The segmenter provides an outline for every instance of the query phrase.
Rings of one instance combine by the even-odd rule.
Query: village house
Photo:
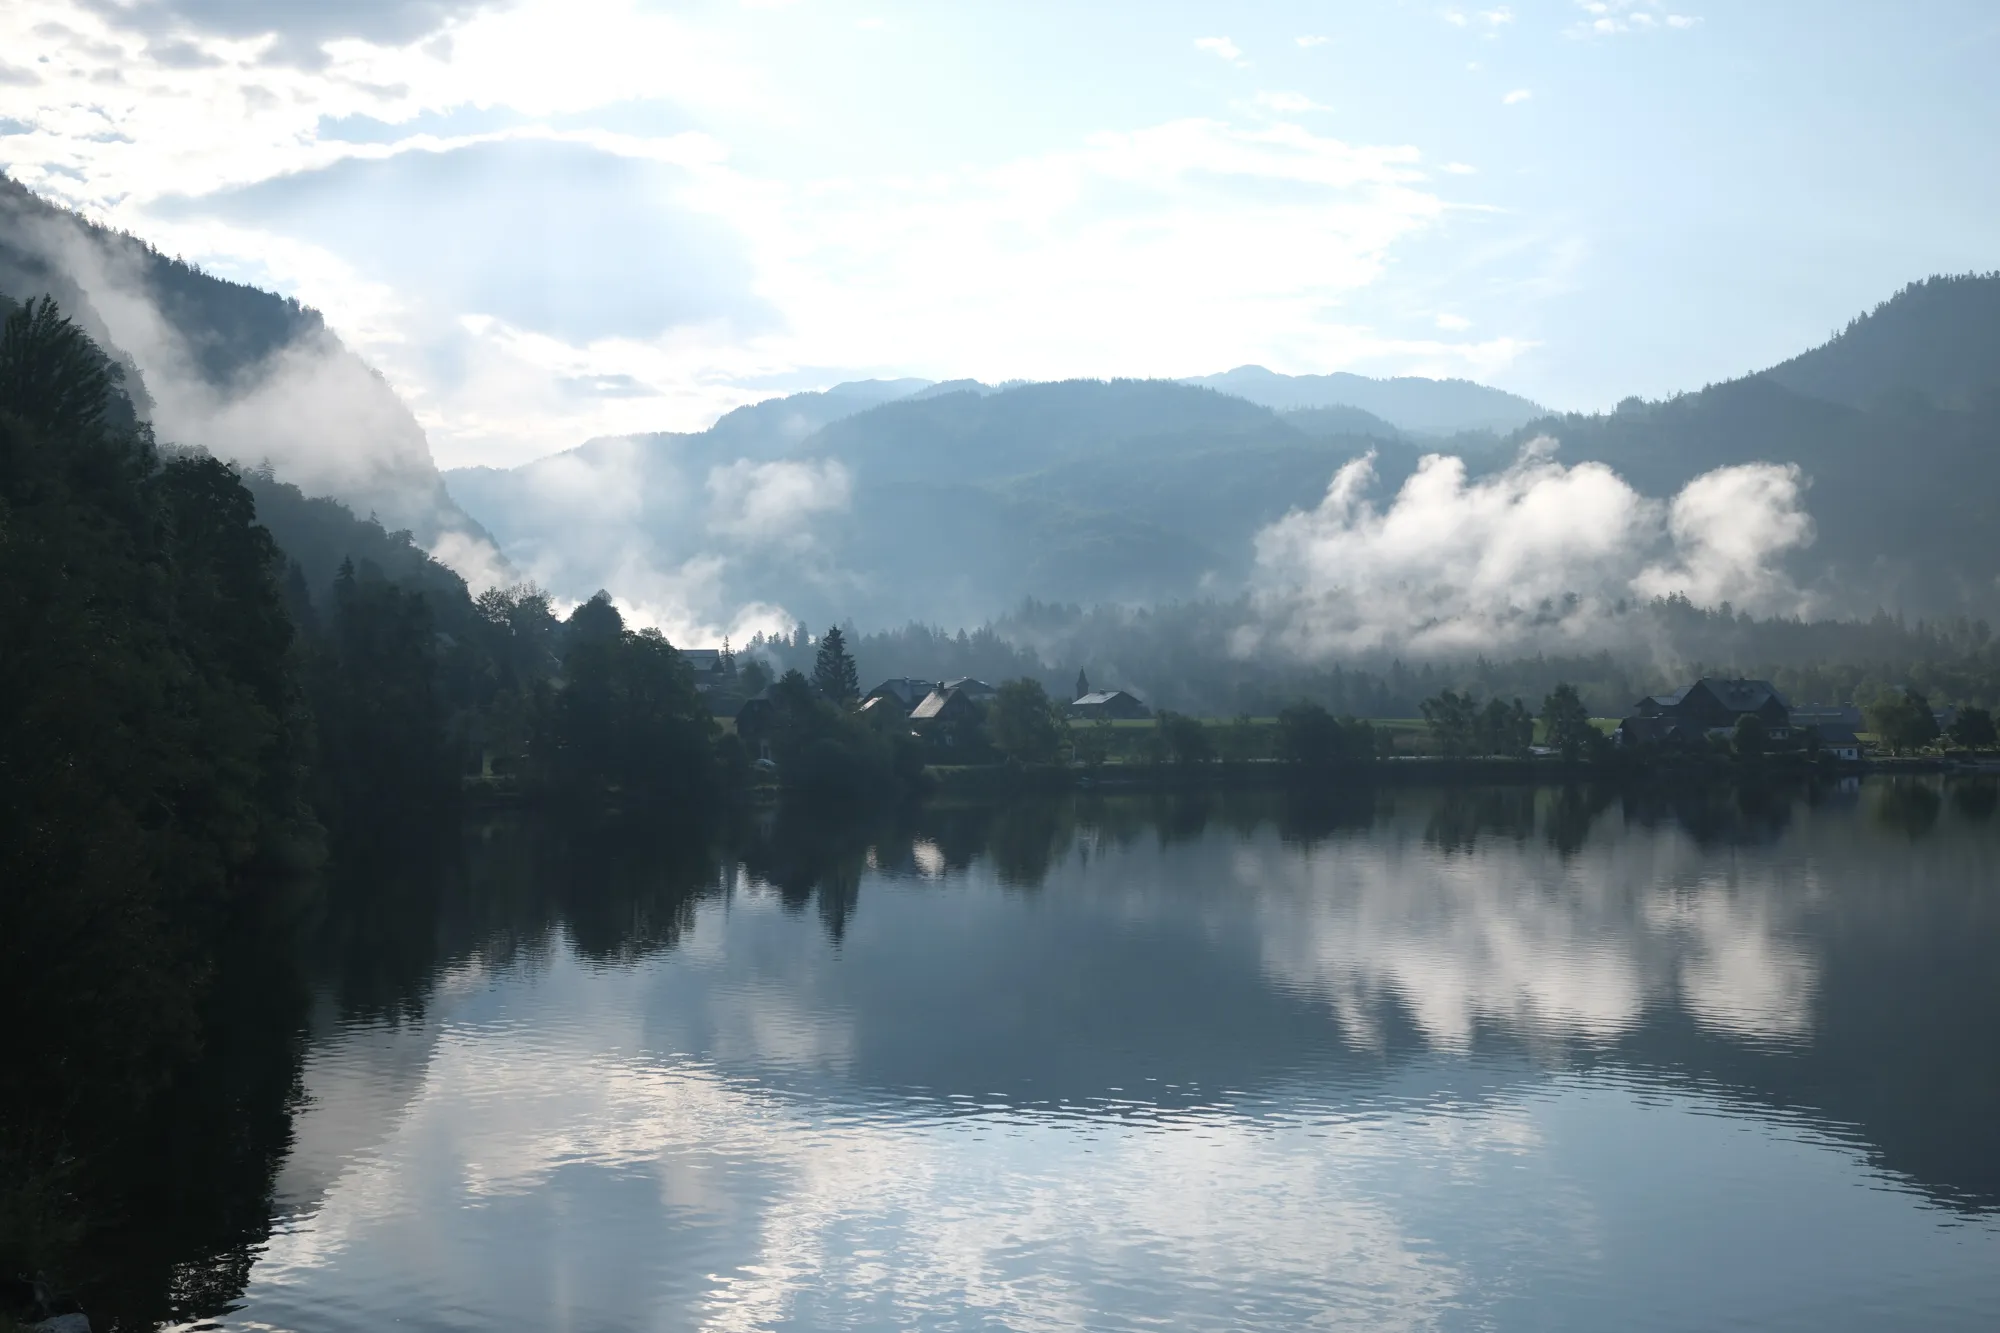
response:
[[[1843,727],[1856,731],[1863,730],[1864,722],[1861,708],[1856,704],[1794,704],[1790,711],[1792,728],[1802,733],[1808,728],[1819,728],[1823,733],[1831,728]]]
[[[910,713],[909,722],[924,736],[946,746],[955,746],[972,737],[983,724],[983,710],[973,694],[955,685],[942,685],[929,693]]]
[[[1820,751],[1824,754],[1841,761],[1858,762],[1862,756],[1861,744],[1855,732],[1851,728],[1835,725],[1816,726],[1812,730],[1817,735]]]
[[[1703,678],[1678,692],[1641,698],[1618,729],[1619,744],[1690,744],[1703,742],[1711,735],[1731,735],[1743,717],[1756,717],[1771,740],[1785,742],[1793,736],[1790,706],[1769,681],[1741,679]]]
[[[1152,716],[1149,708],[1135,696],[1124,690],[1093,691],[1076,699],[1067,706],[1070,717],[1082,720],[1139,720]]]
[[[999,694],[995,687],[981,680],[969,677],[962,677],[940,683],[939,689],[947,691],[957,691],[964,694],[975,703],[987,703]]]
[[[933,691],[943,687],[934,682],[913,678],[890,678],[882,682],[867,693],[863,698],[861,706],[866,709],[880,701],[887,701],[900,708],[906,717]]]
[[[730,661],[721,650],[710,648],[686,648],[678,651],[693,673],[697,690],[705,694],[728,684]]]
[[[775,711],[771,688],[767,687],[758,694],[742,702],[734,714],[735,732],[755,761],[768,763],[771,758],[770,737]]]

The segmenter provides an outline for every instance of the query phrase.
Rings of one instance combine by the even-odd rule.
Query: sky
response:
[[[1253,362],[1282,372],[1465,375],[1570,410],[1692,389],[1785,359],[1927,273],[2000,269],[2000,173],[1990,169],[2000,110],[2000,11],[1987,0],[1839,3],[1826,0],[1528,0],[1493,6],[1365,0],[1257,4],[786,0],[652,4],[631,0],[12,0],[0,10],[0,167],[35,190],[223,275],[300,297],[386,374],[420,416],[441,466],[516,464],[610,432],[698,429],[747,400],[867,376],[1014,378],[1203,374]]]

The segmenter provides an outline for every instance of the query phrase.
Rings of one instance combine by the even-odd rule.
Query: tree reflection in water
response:
[[[275,1217],[309,1042],[341,1019],[421,1028],[442,978],[464,968],[533,968],[559,950],[621,968],[677,949],[698,927],[704,903],[766,891],[795,914],[812,907],[828,940],[842,946],[880,886],[979,878],[1012,892],[1088,893],[1107,861],[1135,901],[1162,891],[1144,876],[1171,856],[1232,876],[1232,898],[1207,905],[1265,939],[1264,977],[1187,982],[1215,965],[1183,951],[1174,974],[1134,986],[1135,967],[1167,968],[1167,956],[1085,956],[1101,939],[1038,975],[1071,984],[1125,1051],[1158,1038],[1115,1014],[1117,984],[1188,1010],[1175,1039],[1184,1054],[1270,1041],[1274,1069],[1306,1021],[1299,998],[1324,995],[1370,1068],[1433,1048],[1531,1051],[1536,1061],[1584,1071],[1613,1064],[1820,1118],[1861,1142],[1875,1164],[1955,1209],[2000,1209],[2000,1077],[1989,1052],[2000,1005],[1992,867],[1996,783],[1902,779],[1847,789],[1414,789],[1068,798],[912,811],[870,822],[787,807],[720,828],[682,828],[665,819],[590,824],[507,816],[348,858],[282,919],[248,923],[211,990],[203,1051],[137,1133],[86,1153],[89,1229],[68,1264],[104,1326],[132,1329],[220,1314],[239,1298]],[[1634,988],[1595,1018],[1544,1023],[1550,1012],[1509,1000],[1505,979],[1461,1018],[1436,1018],[1424,968],[1446,968],[1456,989],[1475,991],[1483,955],[1452,956],[1432,933],[1471,909],[1524,939],[1616,946]],[[1798,850],[1809,884],[1731,857],[1777,846]],[[1220,992],[1248,983],[1264,992],[1227,1010]],[[1671,861],[1692,877],[1674,889],[1655,879]]]

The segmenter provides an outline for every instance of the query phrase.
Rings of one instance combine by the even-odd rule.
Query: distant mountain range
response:
[[[1315,505],[1339,465],[1374,449],[1382,496],[1401,484],[1422,452],[1442,449],[1466,457],[1475,474],[1505,465],[1530,438],[1554,435],[1564,461],[1603,460],[1647,494],[1664,497],[1713,467],[1764,460],[1802,466],[1818,538],[1791,558],[1790,574],[1821,592],[1823,605],[1862,614],[1878,606],[1926,615],[2000,610],[2000,345],[2000,277],[1919,282],[1820,347],[1764,372],[1653,404],[1629,399],[1613,414],[1553,414],[1515,396],[1464,381],[1277,375],[1251,366],[1197,381],[1093,381],[1005,386],[868,382],[766,402],[730,414],[705,433],[607,438],[515,470],[455,470],[446,484],[526,568],[552,572],[572,597],[630,567],[636,549],[649,570],[701,566],[734,600],[775,602],[812,621],[975,623],[1027,596],[1060,601],[1140,603],[1235,593],[1250,569],[1256,532],[1291,509]],[[824,505],[799,507],[777,543],[752,540],[735,514],[717,512],[718,481],[759,467],[818,493]],[[619,479],[618,558],[579,560],[575,510],[546,502],[580,472]]]
[[[516,569],[573,598],[605,586],[627,600],[677,608],[684,623],[723,625],[745,604],[777,605],[811,622],[976,624],[1024,599],[1137,604],[1236,594],[1252,567],[1255,534],[1288,511],[1315,505],[1342,463],[1374,450],[1378,496],[1393,492],[1426,451],[1456,452],[1477,472],[1503,467],[1530,438],[1553,435],[1565,461],[1603,460],[1647,494],[1664,497],[1711,468],[1754,460],[1799,464],[1818,540],[1791,558],[1791,573],[1843,610],[1993,615],[2000,607],[2000,275],[1929,279],[1909,287],[1826,343],[1761,373],[1657,402],[1627,401],[1609,414],[1553,414],[1522,398],[1467,381],[1281,375],[1253,366],[1192,379],[990,384],[871,379],[763,402],[731,412],[705,431],[600,438],[518,468],[436,471],[419,425],[382,378],[339,342],[315,311],[247,286],[224,282],[47,203],[0,175],[0,295],[20,301],[50,292],[124,365],[133,402],[163,436],[254,465],[269,460],[276,478],[411,531],[428,547],[449,533],[494,538]],[[338,537],[315,538],[312,566],[332,561]]]
[[[520,566],[556,580],[571,597],[630,572],[635,551],[649,570],[665,574],[706,558],[718,561],[729,592],[708,608],[718,616],[725,601],[772,601],[809,620],[977,622],[1027,595],[1083,602],[1161,600],[1232,586],[1249,571],[1251,532],[1320,495],[1338,464],[1372,447],[1394,456],[1390,472],[1406,471],[1418,454],[1393,427],[1365,415],[1293,418],[1235,397],[1169,381],[1074,381],[1010,387],[940,386],[870,406],[848,386],[759,404],[730,413],[706,433],[605,438],[519,468],[452,470],[446,484]],[[579,541],[578,524],[595,518],[596,536]],[[596,497],[591,515],[578,512],[578,496]],[[738,482],[753,493],[737,504]]]
[[[1360,410],[1413,435],[1449,436],[1472,431],[1510,432],[1549,413],[1544,407],[1519,396],[1462,379],[1437,380],[1417,377],[1378,379],[1347,373],[1289,376],[1249,364],[1223,373],[1181,381],[1239,397],[1277,410],[1322,409]]]

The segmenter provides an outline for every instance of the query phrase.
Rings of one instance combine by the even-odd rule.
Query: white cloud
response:
[[[1461,332],[1471,328],[1471,321],[1463,316],[1449,313],[1440,313],[1435,318],[1435,322],[1438,328],[1450,332]]]
[[[711,499],[710,530],[718,535],[742,541],[779,544],[799,550],[811,543],[807,522],[820,515],[845,511],[852,501],[852,479],[846,467],[837,460],[806,461],[782,460],[758,463],[745,459],[709,471],[706,484]]]
[[[1592,841],[1567,857],[1536,841],[1499,837],[1481,841],[1474,856],[1422,844],[1405,823],[1379,821],[1369,838],[1306,851],[1251,839],[1239,844],[1225,875],[1254,913],[1265,972],[1287,991],[1315,995],[1337,1017],[1350,1044],[1379,1047],[1385,1001],[1395,1001],[1431,1046],[1448,1050],[1469,1049],[1481,1028],[1497,1027],[1529,1042],[1607,1043],[1638,1026],[1651,1008],[1677,1000],[1698,1024],[1725,1035],[1756,1040],[1809,1034],[1819,968],[1797,939],[1810,888],[1775,873],[1714,875],[1708,855],[1684,832],[1623,830],[1618,842]]]
[[[1450,207],[1427,188],[1419,153],[1405,145],[1358,145],[1263,120],[1315,110],[1302,94],[1276,90],[1250,104],[1240,120],[1184,119],[1076,138],[1052,151],[925,173],[762,174],[732,160],[727,143],[701,131],[617,132],[588,126],[596,111],[671,96],[676,115],[801,116],[788,91],[711,31],[637,0],[537,0],[446,15],[437,41],[331,40],[323,63],[262,64],[263,41],[195,30],[173,62],[131,32],[57,0],[0,5],[0,48],[41,82],[0,88],[0,113],[37,127],[6,140],[17,179],[232,278],[276,288],[314,305],[405,396],[444,465],[518,463],[596,436],[704,426],[725,410],[818,373],[1044,378],[1080,374],[1151,374],[1249,361],[1301,369],[1360,364],[1422,373],[1491,374],[1522,349],[1507,337],[1470,345],[1386,337],[1344,309],[1388,273],[1395,248],[1444,221]],[[452,276],[451,256],[411,274],[363,252],[354,227],[315,227],[270,210],[221,216],[207,202],[173,209],[160,204],[337,168],[359,182],[426,160],[519,152],[621,158],[646,169],[646,217],[666,194],[677,216],[713,222],[742,246],[742,295],[770,311],[766,327],[748,332],[722,302],[659,335],[521,307],[538,293],[562,295],[557,265],[524,260],[508,301],[434,290]],[[406,199],[384,241],[459,233],[411,214]],[[1247,59],[1232,39],[1210,37],[1199,48],[1238,64]]]
[[[1301,93],[1286,91],[1261,91],[1255,95],[1255,104],[1270,111],[1287,114],[1329,110],[1326,106]]]
[[[630,625],[660,629],[675,645],[706,645],[791,627],[793,617],[782,607],[745,597],[742,565],[759,559],[794,558],[813,549],[812,519],[845,507],[850,490],[842,468],[795,462],[759,465],[747,460],[707,468],[685,455],[682,441],[627,437],[602,439],[528,465],[516,491],[484,516],[506,548],[513,569],[572,604],[600,588],[611,590]],[[455,548],[439,554],[466,558],[450,561],[470,582],[481,569],[480,551]]]
[[[1776,567],[1780,557],[1812,540],[1796,469],[1757,465],[1722,469],[1697,477],[1667,506],[1642,496],[1607,466],[1590,461],[1568,468],[1554,459],[1555,442],[1545,438],[1531,443],[1511,466],[1491,476],[1471,480],[1462,458],[1427,455],[1384,510],[1365,498],[1374,477],[1374,455],[1341,467],[1317,509],[1292,513],[1264,530],[1256,540],[1259,626],[1243,634],[1237,648],[1248,653],[1267,640],[1305,658],[1387,649],[1446,656],[1517,648],[1527,643],[1598,647],[1627,632],[1615,611],[1628,602],[1681,593],[1706,606],[1726,599],[1755,613],[1800,612],[1809,604]]]
[[[1700,24],[1700,17],[1667,11],[1661,0],[1575,0],[1585,18],[1569,30],[1572,36],[1610,36],[1667,29],[1685,30]]]
[[[1533,95],[1532,91],[1527,89],[1515,89],[1505,94],[1501,100],[1504,105],[1514,105],[1531,100]]]
[[[491,542],[464,532],[450,531],[441,534],[428,550],[430,556],[458,574],[475,597],[492,588],[509,586],[520,580],[519,571],[513,568]]]
[[[1243,52],[1232,40],[1225,37],[1206,37],[1195,39],[1194,46],[1198,49],[1206,51],[1229,63],[1241,66],[1247,63],[1243,58]]]
[[[1447,173],[1455,175],[1469,175],[1476,174],[1477,168],[1461,162],[1450,162],[1443,165],[1441,169]]]
[[[1309,34],[1297,36],[1294,40],[1296,45],[1301,48],[1311,48],[1327,44],[1330,39],[1324,35]]]
[[[1712,605],[1726,601],[1746,609],[1763,610],[1795,604],[1797,594],[1769,561],[1771,554],[1809,546],[1814,537],[1813,523],[1803,507],[1804,480],[1797,465],[1755,464],[1720,469],[1695,478],[1673,499],[1668,524],[1676,553],[1674,559],[1643,571],[1633,586],[1646,595],[1684,594],[1699,604]]]
[[[972,365],[990,379],[1161,373],[1164,366],[1238,364],[1256,347],[1269,364],[1325,366],[1351,363],[1388,345],[1372,331],[1330,323],[1328,308],[1381,276],[1391,247],[1442,219],[1446,205],[1426,189],[1418,156],[1412,148],[1356,146],[1285,123],[1247,129],[1215,120],[1184,120],[1137,131],[1096,134],[1079,148],[984,170],[793,191],[747,190],[730,204],[761,258],[762,290],[788,317],[795,361],[837,352],[846,363],[894,365],[941,377]]]

